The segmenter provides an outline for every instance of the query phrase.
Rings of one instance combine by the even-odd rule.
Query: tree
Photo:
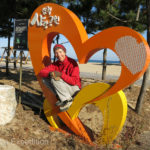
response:
[[[146,29],[146,21],[145,6],[144,0],[132,0],[128,1],[124,0],[72,0],[68,0],[68,8],[75,12],[76,14],[81,20],[87,31],[87,33],[95,33],[104,29],[115,26],[127,26],[137,31],[142,32]],[[140,12],[139,10],[140,7]]]
[[[144,97],[146,90],[147,86],[147,82],[146,82],[148,78],[149,74],[149,70],[148,68],[143,77],[143,79],[142,86],[139,94],[137,102],[136,107],[135,109],[138,114],[141,112],[143,103],[144,101]],[[149,46],[150,44],[150,0],[146,0],[146,4],[147,14],[146,12],[147,16],[147,39]]]
[[[16,11],[15,18],[18,19],[29,19],[31,16],[34,10],[40,5],[46,3],[54,3],[61,4],[64,2],[61,0],[31,0],[33,1],[29,0],[16,0],[16,9],[15,13]]]
[[[69,0],[65,2],[69,2],[68,7],[70,9],[77,14],[77,15],[83,23],[86,29],[87,33],[91,33],[94,34],[97,32],[110,27],[117,26],[127,26],[137,31],[142,32],[146,29],[146,18],[144,12],[145,10],[143,6],[144,5],[144,0],[140,1],[141,0],[133,0],[129,1],[123,0],[77,0],[71,1]],[[106,73],[106,64],[107,63],[103,63],[103,66],[102,79],[105,79]],[[105,53],[103,53],[103,58],[105,58],[106,59],[107,51],[105,48]],[[103,62],[106,62],[106,60],[103,60]]]
[[[131,28],[139,32],[143,32],[147,29],[148,33],[147,34],[148,43],[150,44],[150,24],[149,26],[150,20],[150,4],[149,0],[147,0],[147,4],[145,0],[129,0],[131,1],[123,0],[79,0],[81,1],[77,0],[72,1],[68,0],[65,2],[70,2],[68,6],[68,8],[75,12],[81,20],[83,23],[88,33],[95,33],[95,32],[103,30],[103,29],[115,26],[126,26]],[[136,110],[138,113],[141,108],[140,109],[140,105],[144,102],[142,102],[146,88],[146,83],[148,74],[148,70],[144,75],[143,77],[143,81],[138,99],[138,102],[136,108]],[[107,70],[105,68],[107,67],[103,66],[103,70]],[[104,59],[107,56],[103,56]],[[147,13],[148,15],[148,20],[147,17]],[[147,10],[146,8],[147,5]]]
[[[47,2],[59,3],[60,5],[62,2],[62,0],[31,0],[33,1],[27,0],[1,0],[0,11],[1,16],[0,17],[0,37],[7,37],[8,39],[7,57],[8,58],[10,50],[10,39],[13,33],[14,25],[14,19],[29,19],[31,16],[34,10],[40,5]],[[8,67],[9,61],[7,58],[6,65],[6,73],[8,76],[9,72],[9,68]]]
[[[105,48],[103,52],[103,65],[102,76],[102,80],[105,80],[106,78],[106,65],[107,67],[106,61],[107,53],[107,49]]]
[[[0,10],[0,15],[1,13],[0,22],[0,37],[7,37],[8,39],[7,57],[6,62],[6,73],[8,76],[9,72],[8,65],[9,61],[8,58],[10,50],[10,37],[12,36],[13,28],[13,16],[15,13],[15,0],[3,0],[1,1]]]

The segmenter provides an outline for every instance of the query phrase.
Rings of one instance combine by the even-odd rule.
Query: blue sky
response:
[[[68,39],[67,39],[62,35],[60,35],[60,38],[59,43],[61,43],[68,42],[64,44],[62,44],[66,47],[67,51],[67,54],[68,56],[73,58],[75,59],[77,58],[75,53],[71,45],[68,41]],[[119,60],[115,53],[112,51],[108,49],[107,57],[107,61],[108,60],[118,61]],[[103,58],[103,50],[99,51],[93,55],[90,59],[93,60],[102,60]],[[7,47],[7,38],[0,38],[0,56],[1,56],[3,52],[3,48],[1,47]],[[145,39],[147,39],[146,36],[146,30],[145,32],[141,34]],[[13,38],[11,38],[11,42],[10,45],[13,46]],[[51,55],[53,58],[53,51],[51,51]],[[89,35],[89,39],[91,36],[92,35]],[[52,48],[54,45],[55,44],[52,44]],[[27,52],[24,53],[27,54]],[[19,53],[18,51],[17,53]]]

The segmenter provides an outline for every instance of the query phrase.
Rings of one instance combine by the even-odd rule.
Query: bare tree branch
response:
[[[139,4],[138,9],[136,19],[137,22],[139,20],[140,10],[140,6]]]
[[[121,19],[115,16],[108,12],[107,13],[108,15],[117,20],[121,22],[126,23],[131,22],[126,20],[121,20]]]

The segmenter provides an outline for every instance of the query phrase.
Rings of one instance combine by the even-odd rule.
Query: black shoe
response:
[[[60,106],[60,112],[63,112],[68,110],[72,104],[72,101],[68,101],[64,106]]]
[[[67,101],[58,101],[54,104],[57,106],[62,106],[67,105],[65,104],[69,101],[65,100]]]

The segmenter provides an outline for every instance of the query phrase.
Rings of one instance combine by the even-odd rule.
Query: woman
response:
[[[75,60],[66,56],[66,49],[63,45],[59,44],[56,44],[53,49],[54,51],[54,55],[57,60],[55,63],[55,61],[47,67],[46,67],[40,71],[39,75],[44,78],[44,82],[52,91],[56,96],[58,99],[57,103],[56,101],[56,106],[60,106],[60,111],[65,111],[71,106],[73,99],[74,95],[80,90],[81,86],[81,82],[79,74],[79,69],[78,65]]]

